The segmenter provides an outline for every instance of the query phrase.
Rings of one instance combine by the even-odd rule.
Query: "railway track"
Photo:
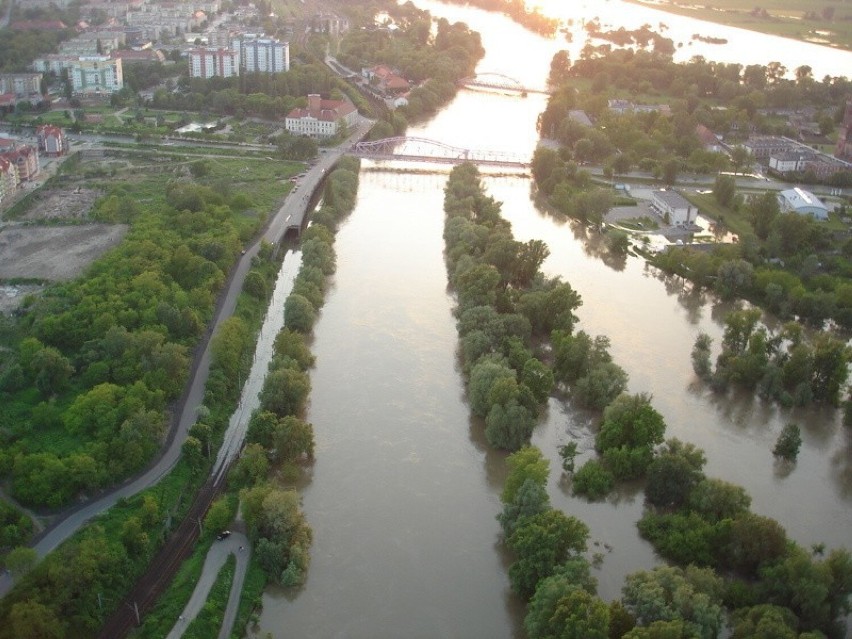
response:
[[[213,500],[223,487],[223,482],[216,483],[211,478],[198,493],[186,516],[153,559],[145,573],[138,579],[135,586],[107,621],[99,635],[99,639],[122,639],[128,635],[132,628],[140,624],[145,614],[151,610],[159,597],[166,589],[185,559],[190,555],[201,532],[201,522]]]

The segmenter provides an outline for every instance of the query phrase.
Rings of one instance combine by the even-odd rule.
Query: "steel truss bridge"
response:
[[[538,93],[547,94],[549,92],[540,88],[525,87],[521,82],[514,78],[495,72],[483,72],[476,75],[462,79],[457,83],[461,86],[472,88],[487,88],[514,92],[523,94],[530,93]]]
[[[352,149],[352,154],[362,158],[374,160],[389,160],[451,164],[461,164],[467,162],[484,166],[496,166],[526,168],[530,163],[530,158],[516,154],[499,151],[475,150],[457,147],[433,140],[424,138],[400,136],[365,142],[358,142]]]

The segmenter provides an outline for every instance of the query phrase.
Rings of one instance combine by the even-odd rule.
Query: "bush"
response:
[[[612,473],[597,460],[593,459],[586,462],[575,474],[573,480],[573,490],[576,495],[581,495],[591,500],[595,500],[602,499],[614,487],[614,477]]]

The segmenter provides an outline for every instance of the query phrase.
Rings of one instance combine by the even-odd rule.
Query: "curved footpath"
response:
[[[220,295],[213,321],[208,330],[200,356],[196,356],[185,395],[180,406],[180,414],[160,458],[142,474],[106,494],[75,508],[60,516],[33,546],[40,559],[52,551],[90,519],[111,507],[120,499],[130,497],[156,483],[175,466],[181,454],[182,446],[191,427],[196,421],[198,407],[202,404],[210,363],[210,336],[217,330],[221,323],[232,315],[245,278],[262,241],[277,243],[292,224],[303,221],[310,196],[319,185],[327,172],[350,145],[365,136],[374,122],[362,117],[353,134],[342,144],[321,154],[317,161],[299,181],[298,188],[290,192],[277,212],[268,224],[265,232],[249,247],[233,269],[226,288]],[[0,598],[12,588],[13,581],[7,572],[0,576]]]
[[[221,569],[230,554],[234,554],[236,558],[236,566],[230,590],[229,598],[218,637],[222,639],[229,639],[239,604],[242,587],[249,563],[250,555],[250,548],[248,540],[242,532],[233,532],[229,538],[219,541],[214,541],[207,554],[201,575],[191,596],[173,628],[165,639],[180,639],[189,625],[202,609]]]

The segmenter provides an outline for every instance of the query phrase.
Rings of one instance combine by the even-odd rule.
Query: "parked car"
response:
[[[217,540],[223,540],[227,538],[231,535],[231,531],[227,530],[224,530],[217,535]]]

